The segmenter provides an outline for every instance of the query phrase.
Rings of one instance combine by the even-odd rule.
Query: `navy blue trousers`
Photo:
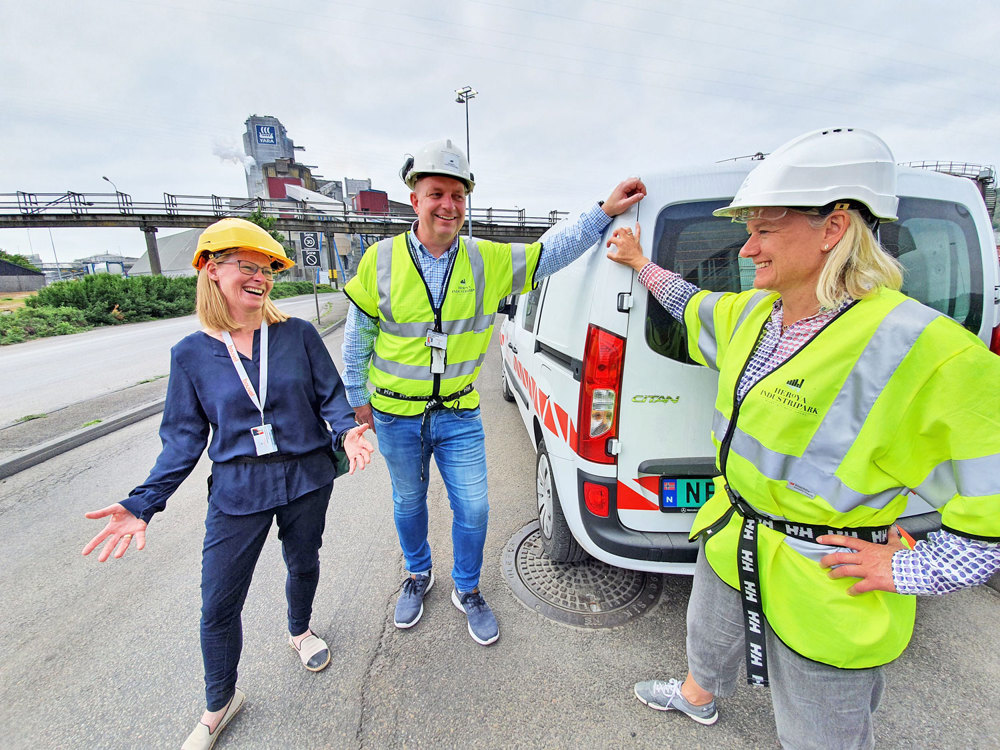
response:
[[[243,639],[241,614],[255,567],[273,520],[277,521],[279,539],[287,569],[286,589],[289,633],[298,635],[308,630],[313,601],[319,578],[319,554],[327,509],[332,490],[332,483],[279,507],[250,515],[229,515],[218,510],[209,502],[202,565],[202,612],[200,630],[205,674],[207,710],[214,711],[222,709],[234,694]]]

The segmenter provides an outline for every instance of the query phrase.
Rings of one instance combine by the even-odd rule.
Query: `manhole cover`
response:
[[[661,591],[661,576],[618,568],[591,558],[575,563],[555,563],[544,553],[538,524],[535,520],[518,531],[506,545],[503,558],[504,576],[517,598],[529,608],[557,622],[583,628],[608,628],[622,625],[650,610],[657,601]]]

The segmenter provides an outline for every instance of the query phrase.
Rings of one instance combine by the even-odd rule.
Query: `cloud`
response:
[[[136,200],[162,200],[162,194],[245,196],[245,159],[240,142],[246,118],[252,113],[277,115],[302,151],[299,159],[330,179],[367,178],[397,201],[407,197],[397,174],[404,154],[443,136],[465,144],[465,108],[454,101],[454,89],[469,84],[480,92],[469,106],[471,161],[478,181],[473,205],[524,208],[538,216],[603,198],[624,175],[683,167],[771,149],[799,133],[826,125],[869,127],[884,137],[900,157],[1000,163],[1000,101],[994,94],[1000,70],[993,43],[1000,35],[1000,16],[988,3],[952,3],[944,14],[931,0],[887,0],[850,12],[831,13],[828,5],[775,0],[765,3],[742,0],[556,0],[543,4],[527,0],[339,1],[303,0],[104,0],[98,3],[15,3],[5,19],[0,98],[2,192],[100,191],[105,173]],[[59,254],[91,253],[98,230],[58,230]],[[0,247],[27,249],[23,231],[0,230]],[[145,250],[141,232],[125,231],[122,251],[140,255]]]

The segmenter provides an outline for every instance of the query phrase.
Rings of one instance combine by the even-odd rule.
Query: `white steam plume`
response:
[[[221,140],[216,140],[212,150],[213,154],[224,161],[242,165],[247,173],[257,164],[252,156],[245,154],[230,142],[226,143]]]

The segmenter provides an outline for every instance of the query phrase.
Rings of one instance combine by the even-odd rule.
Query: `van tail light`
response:
[[[599,463],[613,464],[617,459],[607,451],[607,442],[617,436],[625,339],[590,324],[588,330],[584,351],[579,403],[577,452],[582,458]]]
[[[990,347],[992,352],[1000,356],[1000,326],[998,326],[993,329],[991,343]]]
[[[589,512],[597,516],[607,518],[609,515],[609,492],[607,486],[585,481],[583,483],[583,494],[586,507]]]

